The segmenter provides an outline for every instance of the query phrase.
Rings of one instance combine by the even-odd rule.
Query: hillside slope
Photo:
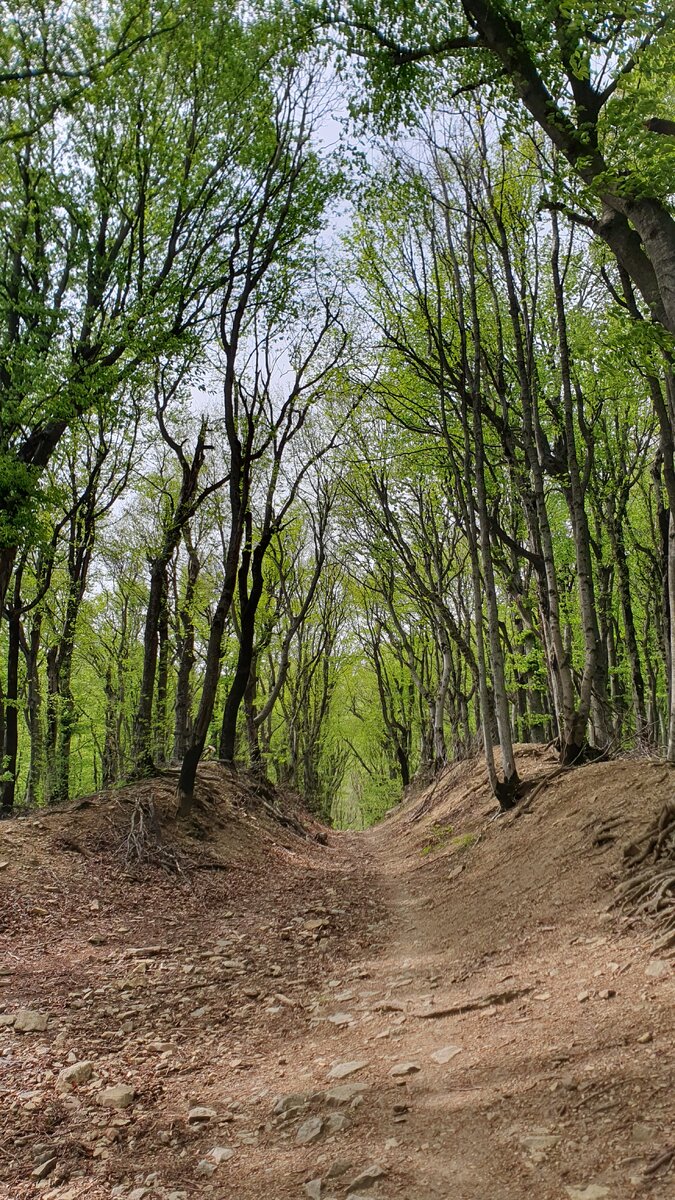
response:
[[[673,771],[652,763],[598,763],[551,779],[519,812],[495,820],[482,766],[470,762],[448,770],[425,792],[408,799],[380,826],[361,835],[323,831],[297,808],[207,765],[195,821],[181,829],[165,819],[174,797],[172,780],[150,781],[126,792],[0,826],[2,917],[0,1032],[2,1038],[0,1195],[4,1199],[123,1200],[327,1200],[370,1196],[375,1200],[527,1200],[615,1200],[672,1195],[675,1134],[672,1124],[673,975],[670,960],[652,955],[652,931],[607,912],[624,845],[673,793]],[[162,835],[148,862],[127,862],[131,815],[152,798]],[[519,770],[532,780],[552,775],[556,764],[539,750],[519,749]]]
[[[472,896],[471,919],[463,929],[453,924],[453,937],[472,954],[495,945],[497,941],[527,934],[532,926],[556,923],[559,930],[569,924],[578,933],[581,921],[610,921],[605,911],[611,900],[610,886],[624,875],[623,850],[652,823],[665,803],[675,798],[675,770],[663,762],[620,760],[593,764],[561,773],[554,753],[534,746],[518,746],[519,774],[531,790],[519,807],[495,820],[495,805],[482,763],[463,763],[450,768],[418,796],[399,806],[390,817],[392,835],[411,862],[419,854],[428,860],[425,870],[426,883],[434,884],[436,906],[452,908],[457,889]]]

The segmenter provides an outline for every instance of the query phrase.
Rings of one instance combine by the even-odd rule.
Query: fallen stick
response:
[[[667,1165],[675,1155],[675,1144],[673,1144],[661,1154],[647,1165],[643,1170],[643,1176],[650,1176],[655,1173],[663,1166]]]
[[[422,1019],[436,1019],[491,1007],[504,1005],[532,992],[534,988],[529,986],[521,989],[507,991],[499,993],[495,993],[453,1006],[425,1011],[413,1011],[410,1015]]]

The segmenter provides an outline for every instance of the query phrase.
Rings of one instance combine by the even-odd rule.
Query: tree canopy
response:
[[[233,0],[194,0],[184,5],[38,5],[28,1],[3,12],[0,46],[0,634],[3,805],[48,803],[177,763],[180,812],[191,813],[198,763],[205,753],[301,791],[317,811],[343,825],[375,820],[408,784],[480,749],[500,808],[522,798],[513,745],[555,741],[563,767],[621,752],[675,757],[675,386],[671,367],[675,326],[674,137],[671,125],[674,18],[658,6],[395,3],[240,5]]]

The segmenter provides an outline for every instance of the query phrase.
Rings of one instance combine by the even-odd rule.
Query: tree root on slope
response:
[[[642,836],[626,848],[623,854],[630,877],[616,885],[614,905],[633,919],[646,919],[654,923],[659,932],[655,948],[662,951],[675,945],[675,802],[666,802],[657,818]]]
[[[132,811],[128,831],[119,849],[125,863],[138,865],[145,864],[159,867],[171,873],[182,874],[182,869],[178,854],[162,844],[160,823],[152,799],[139,799],[135,801]]]

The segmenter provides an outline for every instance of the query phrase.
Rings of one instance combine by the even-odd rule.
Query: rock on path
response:
[[[358,1072],[369,1065],[368,1060],[355,1060],[347,1062],[334,1064],[327,1076],[328,1080],[341,1079]]]

